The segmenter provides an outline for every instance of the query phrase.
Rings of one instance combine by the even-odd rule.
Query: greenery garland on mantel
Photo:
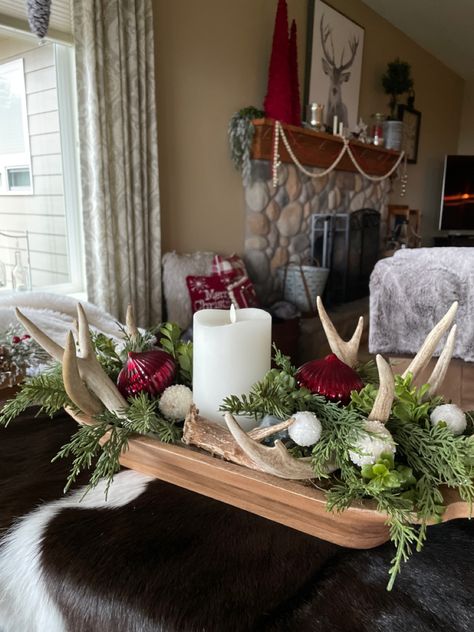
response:
[[[396,443],[396,454],[382,454],[375,464],[358,467],[348,456],[363,431],[363,423],[374,402],[378,386],[373,362],[356,368],[366,386],[360,391],[353,391],[348,405],[331,402],[298,384],[296,370],[288,358],[275,349],[275,368],[253,387],[247,396],[228,396],[221,409],[236,414],[252,415],[258,420],[269,414],[283,420],[300,411],[310,411],[317,416],[322,426],[322,435],[315,445],[303,448],[286,437],[283,441],[294,456],[310,456],[315,478],[326,491],[328,511],[343,511],[354,501],[372,499],[387,517],[391,539],[396,549],[390,570],[389,589],[414,548],[419,550],[425,541],[427,523],[440,520],[445,505],[439,486],[446,485],[457,490],[461,498],[471,504],[474,499],[474,452],[473,413],[467,413],[468,425],[463,434],[454,435],[444,422],[433,426],[430,422],[430,414],[443,400],[439,397],[426,398],[428,386],[414,387],[410,373],[407,377],[396,376],[395,389],[396,395],[387,426]],[[160,409],[160,399],[142,393],[130,398],[126,419],[106,410],[95,416],[95,425],[80,427],[53,459],[72,457],[72,467],[66,483],[65,492],[83,470],[90,470],[89,489],[105,477],[109,484],[120,467],[119,458],[134,433],[150,435],[164,442],[180,443],[183,418],[177,420],[166,417]],[[6,426],[31,404],[38,404],[42,412],[52,416],[63,408],[77,410],[65,391],[60,365],[56,364],[44,373],[27,379],[16,397],[8,402],[0,413],[0,425]],[[129,350],[140,351],[150,349],[156,341],[152,331],[130,338],[125,332],[126,344],[122,349],[111,339],[101,334],[92,335],[94,349],[103,369],[115,380]],[[160,345],[175,358],[178,368],[176,383],[191,385],[192,345],[181,341],[179,327],[167,322],[159,328],[157,336]],[[337,471],[329,475],[325,467],[329,460],[337,465]],[[101,439],[109,432],[109,440],[101,446]],[[422,522],[421,526],[413,524],[413,515]]]

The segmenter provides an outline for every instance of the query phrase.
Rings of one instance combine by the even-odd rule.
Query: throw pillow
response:
[[[247,276],[245,276],[232,283],[228,284],[226,287],[231,300],[235,307],[244,308],[259,307],[259,302],[253,284]]]
[[[254,287],[248,276],[244,261],[238,255],[234,254],[228,257],[216,255],[213,260],[212,269],[213,273],[219,276],[227,288],[230,297],[235,307],[243,308],[250,307],[258,307],[259,304]]]
[[[212,275],[210,276],[187,276],[186,281],[190,297],[193,313],[199,310],[206,309],[229,309],[231,305],[231,301],[226,287],[218,275]]]
[[[168,252],[163,255],[163,290],[168,320],[177,323],[184,331],[192,324],[192,310],[191,301],[186,282],[186,277],[190,275],[207,275],[211,273],[212,269],[212,263],[215,253],[209,252],[197,252],[190,254],[178,254],[175,252]]]
[[[226,257],[219,255],[215,255],[212,265],[212,273],[226,278],[227,281],[232,281],[234,282],[247,276],[247,272],[244,261],[237,254],[232,254],[230,257]]]

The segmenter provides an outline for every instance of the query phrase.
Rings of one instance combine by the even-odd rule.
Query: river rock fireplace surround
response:
[[[279,297],[276,273],[278,268],[294,260],[311,264],[311,215],[318,213],[352,213],[361,209],[374,209],[380,213],[382,230],[386,215],[387,196],[390,189],[390,178],[373,182],[359,174],[349,160],[342,159],[334,171],[320,178],[312,178],[300,171],[283,147],[280,151],[277,186],[273,186],[272,175],[273,144],[272,140],[273,126],[268,120],[254,121],[256,131],[251,152],[251,169],[249,181],[244,187],[245,207],[245,240],[244,257],[251,277],[262,302],[269,304]],[[285,131],[291,135],[292,146],[301,163],[311,172],[322,171],[334,161],[342,145],[342,138],[291,126],[284,126]],[[359,159],[364,165],[364,170],[371,175],[382,175],[388,172],[400,155],[396,152],[354,142],[359,151]]]

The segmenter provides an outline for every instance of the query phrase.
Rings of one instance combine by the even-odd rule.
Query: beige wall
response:
[[[233,112],[247,105],[261,106],[265,95],[268,63],[277,0],[201,0],[197,3],[186,0],[154,0],[157,59],[157,85],[163,244],[163,250],[175,249],[182,252],[202,249],[242,252],[244,231],[244,208],[241,181],[230,160],[226,134],[227,124]],[[411,62],[416,90],[416,108],[423,112],[418,165],[408,165],[409,184],[405,203],[424,212],[423,233],[426,239],[436,232],[443,154],[457,151],[462,102],[463,81],[425,51],[358,0],[332,0],[331,4],[366,28],[360,103],[360,114],[367,119],[374,111],[387,111],[387,97],[380,86],[380,78],[388,62],[399,56]],[[296,19],[299,32],[299,55],[301,80],[304,68],[307,1],[303,0],[288,0],[289,17]],[[396,184],[391,201],[400,201]]]
[[[460,131],[459,135],[458,152],[460,154],[470,155],[474,154],[474,80],[470,80],[465,83],[465,87]]]

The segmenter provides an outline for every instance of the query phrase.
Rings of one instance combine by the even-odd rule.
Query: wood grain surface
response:
[[[342,546],[358,549],[369,549],[388,541],[389,535],[385,515],[377,511],[374,502],[354,503],[344,512],[334,513],[327,511],[324,491],[311,482],[289,481],[227,462],[198,450],[182,446],[165,444],[153,438],[137,435],[129,441],[129,448],[119,459],[123,466],[218,500],[311,535]],[[443,517],[445,521],[469,516],[468,507],[453,490],[446,490],[447,509]],[[93,420],[83,415],[77,415],[67,411],[80,423],[90,424]]]

